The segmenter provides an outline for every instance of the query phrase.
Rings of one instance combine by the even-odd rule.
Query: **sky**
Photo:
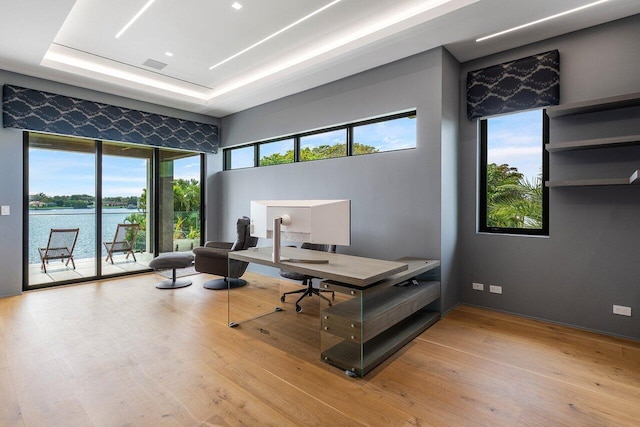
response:
[[[49,196],[81,194],[95,195],[95,155],[91,153],[84,153],[54,150],[30,149],[29,154],[29,194],[43,193]],[[130,196],[140,196],[146,184],[147,168],[147,160],[133,158],[109,156],[103,156],[103,197]],[[200,179],[200,170],[199,155],[174,161],[174,177],[185,179]]]
[[[542,162],[542,110],[529,111],[492,118],[488,119],[488,163],[507,164],[518,169],[530,181],[540,174]]]

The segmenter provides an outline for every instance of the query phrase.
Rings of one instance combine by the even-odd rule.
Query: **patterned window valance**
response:
[[[493,115],[559,104],[559,54],[558,49],[543,53],[475,71],[469,72],[467,76],[467,115],[469,120]]]
[[[202,152],[218,152],[218,126],[201,123],[104,104],[5,84],[3,88],[3,127],[14,128],[113,141],[134,143],[162,147],[167,147]]]

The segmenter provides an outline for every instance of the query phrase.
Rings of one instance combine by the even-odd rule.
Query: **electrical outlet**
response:
[[[491,293],[500,294],[502,294],[502,287],[500,286],[494,285],[490,285],[489,289]]]
[[[480,283],[474,283],[476,282],[472,283],[473,290],[482,291],[484,290],[484,285]]]
[[[613,313],[619,315],[627,316],[631,316],[631,307],[617,305],[613,305]]]
[[[10,206],[3,206],[5,205],[1,206],[1,212],[0,214],[4,216],[10,215]]]

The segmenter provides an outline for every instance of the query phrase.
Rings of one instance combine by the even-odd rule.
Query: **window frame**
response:
[[[417,120],[417,108],[404,111],[345,124],[329,126],[322,128],[271,138],[256,142],[249,143],[223,149],[223,171],[246,169],[251,168],[252,166],[240,168],[231,168],[232,151],[253,146],[255,151],[253,167],[259,167],[278,166],[283,164],[304,163],[317,160],[300,160],[300,140],[304,137],[343,129],[346,130],[346,156],[331,157],[318,160],[328,160],[354,156],[359,157],[367,154],[353,155],[353,140],[354,128],[360,126],[404,118],[413,118]],[[293,138],[294,142],[294,161],[292,162],[275,165],[260,165],[260,145],[281,141]],[[377,153],[366,153],[369,154],[376,154],[407,150],[413,149],[417,148],[417,123],[416,125],[416,146],[394,150],[381,151]]]
[[[546,184],[549,174],[549,156],[545,147],[549,140],[549,119],[545,108],[539,109],[542,116],[542,136],[541,141],[542,159],[542,227],[538,229],[530,228],[499,227],[487,225],[487,169],[488,149],[487,145],[488,141],[488,121],[492,117],[484,117],[478,120],[478,141],[479,145],[478,168],[478,228],[478,233],[531,236],[549,236],[549,190]],[[519,111],[508,114],[518,114],[526,111]]]

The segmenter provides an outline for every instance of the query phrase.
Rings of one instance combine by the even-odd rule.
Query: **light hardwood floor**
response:
[[[227,327],[227,291],[206,291],[200,284],[214,276],[193,275],[194,286],[175,290],[157,290],[153,284],[163,278],[148,274],[134,277],[27,293],[21,296],[0,299],[0,426],[280,426],[461,426],[465,425],[516,426],[597,425],[640,426],[640,343],[605,336],[468,306],[459,306],[363,379],[349,378],[342,371],[319,361],[317,298],[303,302],[304,312],[296,315],[291,299],[280,317],[270,316],[235,329]],[[250,284],[244,291],[277,288],[279,280],[247,273]]]

